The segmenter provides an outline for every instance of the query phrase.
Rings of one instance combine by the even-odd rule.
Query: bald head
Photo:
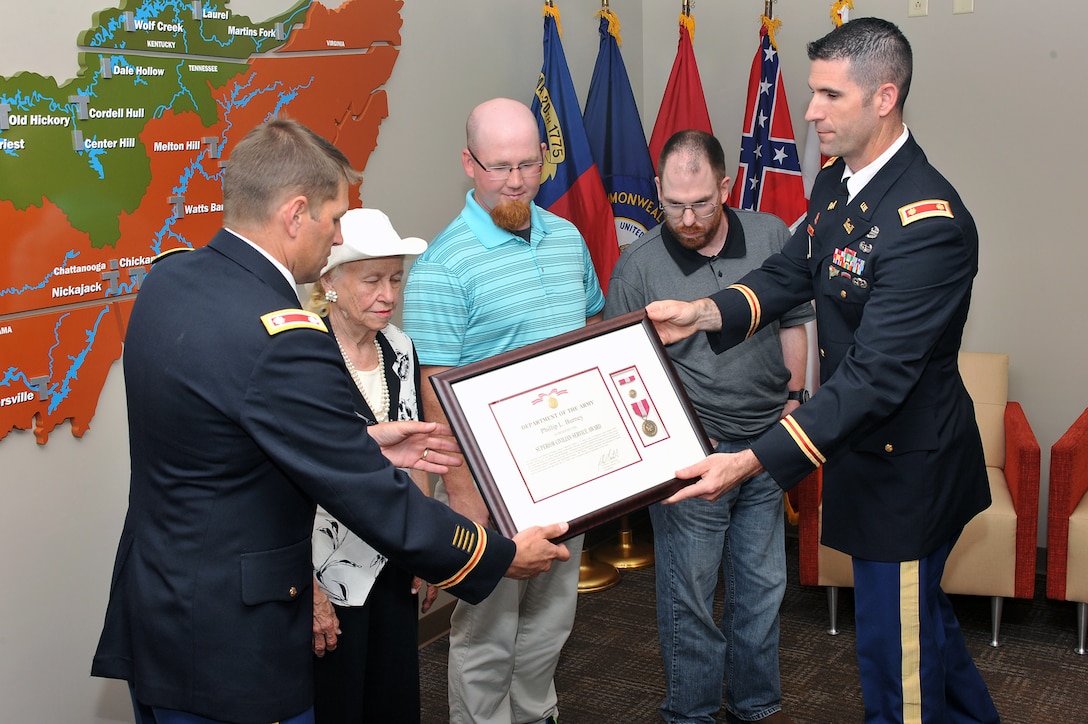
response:
[[[477,154],[486,153],[493,147],[508,144],[513,145],[529,143],[539,145],[539,136],[536,119],[529,108],[524,103],[508,98],[496,98],[482,103],[475,108],[469,116],[466,126],[467,146]]]
[[[536,118],[530,109],[522,103],[508,98],[497,98],[482,103],[471,112],[466,125],[467,147],[462,153],[462,162],[466,175],[473,180],[474,198],[500,228],[516,232],[529,228],[531,220],[531,203],[540,187],[543,146],[540,139]]]

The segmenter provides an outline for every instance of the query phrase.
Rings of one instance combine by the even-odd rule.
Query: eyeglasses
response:
[[[702,201],[689,204],[673,203],[662,203],[661,205],[666,215],[673,219],[682,219],[686,211],[690,209],[696,218],[709,218],[714,214],[717,208],[718,204],[712,201]]]
[[[487,177],[491,180],[496,181],[505,181],[510,177],[514,170],[519,171],[523,179],[532,179],[540,176],[542,172],[543,161],[529,162],[523,163],[516,166],[503,165],[487,166],[480,161],[470,149],[468,149],[471,157],[486,173]]]

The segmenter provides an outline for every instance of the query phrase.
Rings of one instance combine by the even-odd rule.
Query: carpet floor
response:
[[[659,720],[656,709],[665,694],[657,642],[653,567],[623,572],[621,582],[611,589],[580,595],[575,626],[566,645],[555,676],[562,724],[652,723]],[[956,596],[952,599],[971,652],[995,700],[1004,723],[1088,722],[1082,707],[1088,686],[1088,657],[1075,655],[1075,604],[1046,600],[1042,577],[1033,600],[1006,599],[998,649],[989,646],[990,615],[988,598]],[[797,574],[797,540],[787,535],[788,584],[781,612],[780,655],[784,710],[799,724],[832,724],[863,721],[863,708],[854,647],[852,588],[841,592],[839,604],[839,636],[827,635],[828,615],[824,589],[799,586]],[[449,637],[442,637],[421,650],[422,722],[429,724],[449,721],[446,694],[446,665]],[[724,706],[718,720],[724,721]]]

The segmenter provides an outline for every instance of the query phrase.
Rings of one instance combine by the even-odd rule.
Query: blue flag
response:
[[[584,112],[584,123],[589,144],[601,174],[605,190],[614,213],[618,240],[621,248],[632,242],[661,222],[663,217],[654,180],[655,175],[638,110],[625,66],[619,48],[619,20],[613,11],[602,9],[600,13],[600,45]]]
[[[612,269],[619,255],[615,224],[598,169],[591,153],[576,94],[566,61],[557,27],[558,8],[545,6],[543,49],[544,59],[531,109],[537,118],[541,139],[546,144],[542,182],[535,201],[538,205],[571,221],[581,233],[589,250],[602,289],[607,289]]]

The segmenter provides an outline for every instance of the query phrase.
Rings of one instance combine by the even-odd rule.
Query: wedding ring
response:
[[[425,448],[425,449],[422,454],[421,458],[422,460],[426,460],[429,453],[429,448]]]

